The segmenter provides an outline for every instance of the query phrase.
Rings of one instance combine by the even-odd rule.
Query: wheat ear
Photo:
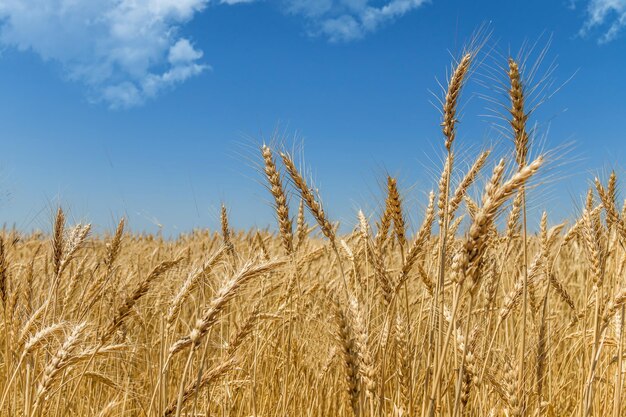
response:
[[[274,199],[276,212],[280,233],[281,240],[286,254],[289,255],[293,252],[293,235],[291,218],[290,218],[286,195],[283,186],[281,177],[277,169],[271,149],[268,146],[262,145],[261,150],[264,162],[264,170],[270,187],[270,191]]]

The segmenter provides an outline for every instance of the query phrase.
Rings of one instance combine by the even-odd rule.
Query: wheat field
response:
[[[340,226],[325,213],[318,192],[283,147],[261,145],[256,155],[275,210],[277,230],[236,231],[230,228],[227,207],[221,206],[221,231],[198,230],[172,239],[126,232],[124,218],[110,235],[90,235],[90,224],[67,225],[63,209],[58,209],[49,235],[3,229],[0,243],[0,292],[2,312],[0,340],[0,416],[251,416],[256,417],[373,416],[626,416],[623,381],[626,370],[623,333],[626,296],[626,213],[617,203],[617,178],[594,179],[575,222],[555,224],[546,212],[536,225],[528,220],[526,195],[549,159],[533,152],[524,69],[515,59],[505,60],[507,124],[512,141],[512,157],[499,160],[483,151],[467,169],[454,161],[459,96],[476,61],[476,51],[470,49],[453,64],[442,99],[442,146],[445,156],[437,188],[431,192],[417,227],[408,227],[405,196],[394,177],[386,178],[386,195],[379,213],[356,212],[353,223]]]

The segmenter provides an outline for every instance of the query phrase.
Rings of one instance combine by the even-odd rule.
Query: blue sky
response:
[[[352,225],[356,209],[375,210],[374,198],[380,196],[379,182],[387,172],[398,176],[407,196],[408,217],[417,220],[440,164],[443,145],[431,92],[440,92],[436,79],[444,79],[451,60],[479,25],[490,23],[488,66],[502,65],[509,53],[516,57],[523,44],[537,41],[540,49],[552,38],[544,68],[554,60],[558,65],[551,77],[556,92],[533,116],[544,135],[543,148],[552,149],[574,141],[567,155],[554,164],[549,186],[537,188],[533,206],[551,209],[557,219],[575,214],[572,205],[594,174],[618,166],[625,155],[623,125],[626,110],[624,69],[626,59],[626,0],[537,1],[303,0],[260,1],[149,0],[0,0],[0,221],[25,229],[48,228],[54,206],[61,203],[75,221],[92,221],[98,230],[112,228],[120,216],[126,216],[135,231],[155,231],[159,223],[169,235],[196,227],[216,227],[220,202],[229,206],[232,223],[238,227],[265,226],[274,223],[268,196],[249,157],[257,157],[253,147],[277,131],[287,144],[304,143],[306,162],[332,218]],[[510,145],[497,136],[485,109],[490,104],[478,96],[487,91],[471,81],[465,96],[457,146],[469,155],[489,143],[497,143],[501,153]],[[489,69],[478,67],[474,79],[485,80]]]

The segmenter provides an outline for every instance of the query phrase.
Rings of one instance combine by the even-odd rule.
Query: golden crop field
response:
[[[359,213],[342,230],[325,212],[318,192],[289,152],[278,146],[260,146],[257,156],[276,215],[276,233],[264,230],[237,231],[230,228],[227,207],[222,206],[220,231],[196,231],[173,239],[125,232],[124,220],[108,235],[92,235],[88,224],[70,225],[59,208],[50,235],[2,230],[0,246],[0,291],[2,310],[0,341],[0,416],[251,416],[255,417],[398,416],[625,416],[624,306],[626,302],[626,217],[617,199],[616,175],[595,181],[575,222],[556,224],[547,212],[536,225],[528,222],[526,193],[541,176],[548,158],[532,150],[523,67],[515,59],[504,60],[512,158],[498,160],[485,151],[468,168],[455,162],[458,102],[459,95],[475,63],[475,51],[470,50],[453,64],[442,99],[442,147],[446,156],[436,190],[431,193],[414,234],[406,223],[405,195],[394,177],[386,178],[387,196],[379,213]]]

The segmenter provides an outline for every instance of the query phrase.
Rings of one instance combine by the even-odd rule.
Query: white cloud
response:
[[[606,43],[615,39],[626,26],[626,0],[590,0],[587,6],[587,19],[583,27],[580,31],[581,35],[588,35],[592,29],[600,29],[603,33],[598,40],[601,43]]]
[[[69,79],[84,84],[92,101],[103,101],[113,108],[124,108],[139,105],[168,89],[210,69],[203,61],[203,53],[188,39],[180,35],[179,28],[212,4],[234,5],[254,2],[259,0],[0,0],[0,47],[12,47],[37,54],[44,60],[60,63]],[[359,39],[420,6],[428,0],[267,0],[286,13],[303,17],[310,35],[324,37],[333,42],[349,41]]]
[[[170,47],[168,57],[168,61],[173,65],[182,64],[180,63],[186,64],[200,59],[203,55],[202,51],[194,49],[190,42],[186,39],[179,39],[174,45]]]
[[[380,6],[380,1],[364,0],[284,0],[288,13],[304,16],[311,27],[310,32],[314,35],[323,35],[333,42],[351,41],[362,38],[367,34],[375,31],[383,24],[394,20],[398,18],[428,2],[428,0],[389,0]]]
[[[83,83],[88,87],[90,97],[95,100],[104,100],[112,107],[126,107],[141,104],[147,99],[155,96],[164,89],[179,83],[210,68],[199,61],[203,53],[193,47],[189,40],[179,37],[176,29],[206,7],[208,0],[1,0],[0,5],[0,44],[34,52],[46,60],[57,61],[63,66],[69,78]]]

